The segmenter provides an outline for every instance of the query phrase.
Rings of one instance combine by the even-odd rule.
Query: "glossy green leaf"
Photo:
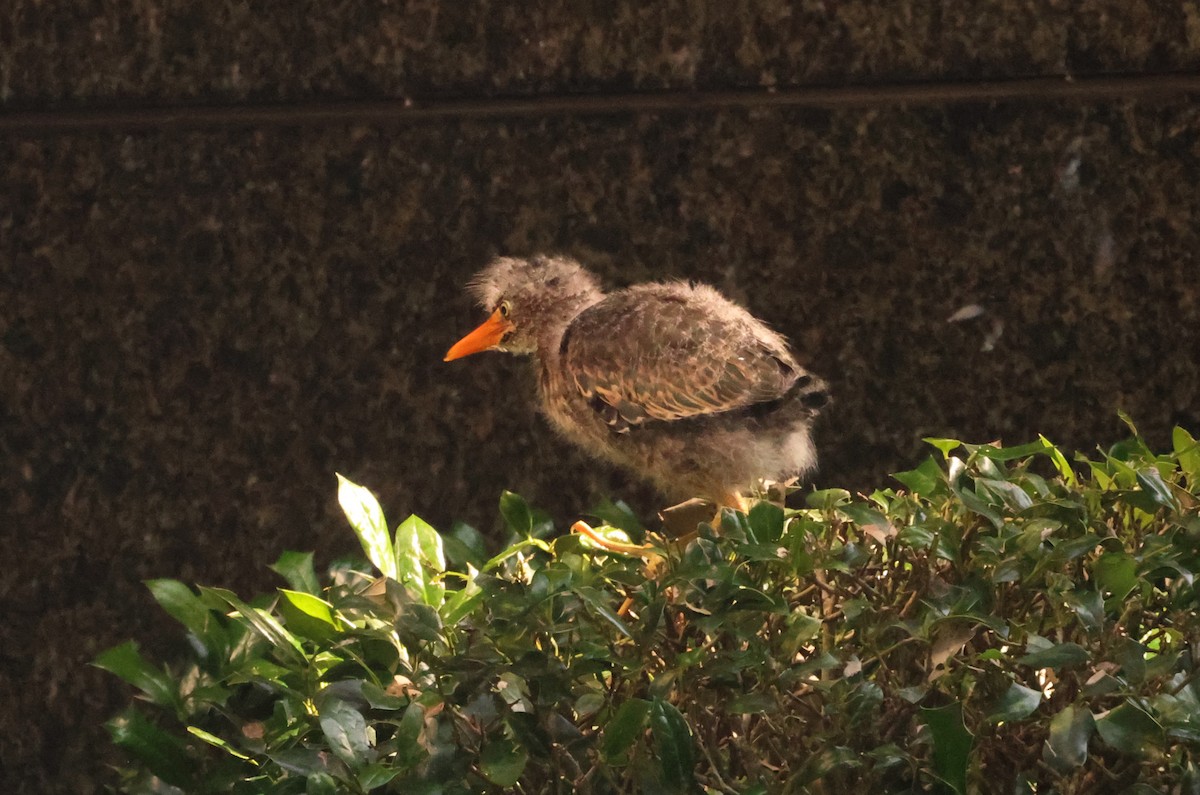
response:
[[[297,663],[303,662],[305,658],[303,649],[298,639],[280,624],[278,620],[266,611],[251,606],[244,602],[232,592],[225,589],[202,587],[200,592],[221,600],[234,609],[239,616],[260,635],[284,655],[285,659]]]
[[[1084,707],[1076,705],[1069,705],[1052,718],[1048,737],[1043,750],[1043,759],[1053,769],[1065,775],[1086,762],[1088,754],[1088,744],[1095,728],[1092,714]]]
[[[398,580],[413,587],[420,593],[425,604],[436,608],[441,606],[445,593],[445,588],[438,577],[446,569],[441,537],[436,530],[415,515],[411,515],[397,528],[395,536],[395,548],[397,559]]]
[[[920,709],[921,721],[929,727],[933,743],[933,767],[939,778],[960,795],[966,794],[967,770],[973,745],[973,737],[964,724],[962,705],[957,702],[941,707]]]
[[[1186,429],[1176,425],[1172,433],[1172,439],[1174,451],[1180,466],[1187,478],[1188,483],[1193,490],[1200,490],[1200,441],[1196,440]]]
[[[321,595],[321,589],[313,565],[313,553],[309,552],[304,553],[289,551],[284,551],[271,569],[283,577],[292,589],[316,595]]]
[[[313,773],[308,776],[305,783],[305,795],[340,795],[338,782],[334,777],[327,773],[322,771]]]
[[[620,633],[627,637],[633,637],[625,622],[607,602],[612,597],[590,586],[576,589],[576,593],[586,602],[588,606]]]
[[[1170,489],[1163,480],[1159,471],[1153,467],[1145,467],[1137,470],[1136,475],[1137,482],[1146,493],[1150,495],[1154,503],[1159,506],[1174,510],[1178,509],[1178,504]]]
[[[1043,435],[1039,435],[1039,438],[1060,476],[1068,486],[1074,487],[1077,483],[1076,475],[1065,455]]]
[[[1013,681],[987,716],[988,720],[995,723],[1010,723],[1020,721],[1032,714],[1040,704],[1042,696],[1040,692]]]
[[[1092,565],[1092,571],[1101,589],[1107,593],[1109,597],[1115,600],[1122,600],[1137,585],[1137,561],[1127,553],[1121,552],[1102,554]]]
[[[468,566],[472,566],[477,569],[481,568],[488,557],[487,545],[482,535],[474,528],[462,522],[455,522],[447,533],[441,538],[448,565],[453,567],[458,571],[462,571]]]
[[[362,713],[344,701],[337,699],[328,699],[319,709],[319,721],[320,727],[328,742],[330,750],[351,768],[357,770],[374,761],[375,754],[368,736],[367,725]]]
[[[1089,661],[1091,657],[1087,650],[1075,643],[1070,642],[1066,643],[1055,644],[1047,648],[1027,654],[1017,659],[1018,663],[1037,669],[1046,668],[1051,668],[1055,669],[1070,665],[1082,664]]]
[[[891,476],[900,482],[916,495],[928,498],[935,494],[945,482],[945,473],[933,458],[929,457],[915,469],[905,472],[895,473]]]
[[[403,770],[411,769],[425,760],[429,753],[422,741],[425,736],[427,709],[421,704],[415,701],[407,706],[397,726],[392,742],[397,751],[392,763]]]
[[[837,510],[861,528],[874,530],[878,534],[889,536],[895,531],[892,525],[883,513],[860,502],[843,505]]]
[[[740,694],[730,700],[726,709],[730,714],[758,714],[778,711],[779,705],[775,699],[764,693],[751,692]]]
[[[331,762],[337,762],[327,751],[314,748],[285,748],[269,752],[267,757],[289,775],[294,775],[306,777],[328,773]]]
[[[148,770],[168,784],[192,791],[196,765],[182,741],[151,723],[133,707],[129,707],[117,717],[107,722],[106,727],[115,744],[125,749],[141,760]]]
[[[366,765],[358,774],[358,785],[365,793],[384,786],[400,775],[404,770],[399,767],[378,763]]]
[[[220,748],[236,758],[244,760],[249,760],[252,758],[238,750],[222,738],[204,730],[194,726],[187,726],[188,733],[193,735],[215,747]]]
[[[1011,461],[1046,452],[1046,445],[1043,441],[1039,441],[1012,446],[998,447],[989,444],[979,445],[975,450],[976,455],[996,461]]]
[[[509,491],[503,491],[500,500],[500,513],[510,531],[519,538],[530,536],[533,531],[533,519],[532,512],[527,502],[521,496]]]
[[[95,658],[93,665],[114,674],[142,691],[151,702],[160,706],[175,708],[180,706],[179,690],[177,684],[166,672],[150,663],[140,654],[136,643],[130,641],[106,650]]]
[[[326,641],[336,636],[339,631],[339,626],[333,614],[331,605],[323,600],[307,592],[278,589],[283,598],[278,605],[279,611],[284,620],[289,631],[299,636],[319,641]]]
[[[998,499],[1007,510],[1013,513],[1019,513],[1028,509],[1033,506],[1033,499],[1026,490],[1014,483],[988,478],[980,478],[976,480],[977,486]]]
[[[385,517],[377,499],[371,491],[350,481],[338,474],[338,500],[349,522],[356,533],[368,558],[381,574],[395,580],[399,580],[395,553],[393,549]]]
[[[758,542],[763,544],[774,543],[780,539],[783,533],[785,521],[785,514],[782,508],[765,500],[760,500],[753,505],[748,514],[749,522],[754,535]]]
[[[228,642],[228,636],[214,612],[187,586],[176,580],[165,579],[147,580],[146,585],[155,599],[164,610],[188,629],[199,641],[210,655],[220,655],[225,653]]]
[[[1099,631],[1105,626],[1105,613],[1104,602],[1100,594],[1093,590],[1077,590],[1064,595],[1065,601],[1074,611],[1082,626],[1091,633]]]
[[[333,629],[338,627],[333,613],[331,604],[307,592],[279,589],[286,602],[290,604],[305,614],[326,625]]]
[[[486,743],[480,755],[480,768],[484,776],[493,784],[503,787],[511,787],[519,781],[528,761],[528,752],[522,747],[507,739],[499,739]]]
[[[942,454],[944,458],[949,458],[949,454],[956,449],[962,446],[962,442],[954,439],[933,437],[924,437],[922,441],[938,449]]]
[[[622,703],[613,716],[604,727],[603,734],[602,753],[605,758],[611,761],[622,759],[635,742],[640,738],[648,723],[651,702],[638,698],[631,698]]]
[[[1160,746],[1164,739],[1164,728],[1145,711],[1132,702],[1127,701],[1095,719],[1096,731],[1108,745],[1123,752],[1139,754]]]
[[[1146,658],[1147,648],[1131,638],[1121,637],[1114,640],[1111,656],[1120,666],[1120,676],[1128,682],[1135,685],[1141,684],[1145,679],[1147,667]]]
[[[672,792],[691,792],[695,787],[695,764],[693,740],[686,720],[675,706],[664,700],[656,699],[650,704],[649,721],[663,784]]]
[[[643,543],[646,529],[636,515],[626,503],[619,501],[612,501],[606,499],[587,513],[600,520],[603,524],[618,528],[623,531],[636,543]]]

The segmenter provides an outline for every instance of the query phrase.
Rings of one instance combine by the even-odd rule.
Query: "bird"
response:
[[[684,281],[648,282],[606,292],[597,277],[572,258],[553,255],[495,258],[470,281],[467,288],[489,317],[444,354],[447,362],[492,349],[535,359],[541,410],[560,435],[590,453],[647,480],[668,498],[696,498],[745,511],[745,496],[763,479],[778,481],[811,473],[817,460],[811,432],[813,423],[830,400],[827,382],[800,365],[784,337],[709,285]]]

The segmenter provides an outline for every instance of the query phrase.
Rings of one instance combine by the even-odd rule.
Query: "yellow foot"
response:
[[[663,568],[664,560],[662,551],[653,544],[635,544],[607,538],[581,519],[572,525],[571,531],[585,537],[589,543],[607,552],[641,558],[645,564],[644,572],[646,577],[652,579],[657,578]],[[618,613],[623,616],[629,610],[633,599],[627,598]]]
[[[594,544],[608,551],[625,555],[644,557],[649,553],[653,553],[654,547],[648,544],[635,544],[613,540],[603,536],[584,521],[580,520],[572,525],[571,531],[584,536]]]

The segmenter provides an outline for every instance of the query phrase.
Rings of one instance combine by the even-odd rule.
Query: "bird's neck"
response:
[[[551,324],[544,328],[538,338],[538,358],[544,371],[558,372],[562,344],[570,322],[568,320],[561,323]]]

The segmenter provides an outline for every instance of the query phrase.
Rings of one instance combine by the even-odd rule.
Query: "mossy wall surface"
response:
[[[441,527],[458,518],[489,530],[501,488],[519,491],[565,524],[605,494],[626,498],[647,517],[662,505],[653,492],[567,448],[533,412],[526,364],[495,354],[444,365],[441,354],[480,318],[460,287],[492,255],[560,251],[579,257],[613,286],[666,277],[714,283],[792,338],[803,361],[832,382],[837,402],[819,429],[820,485],[869,489],[923,456],[922,435],[1025,442],[1040,432],[1069,448],[1123,437],[1117,409],[1130,413],[1153,444],[1164,444],[1171,424],[1200,428],[1200,107],[1193,97],[1095,103],[1030,101],[838,110],[773,109],[507,118],[414,124],[0,133],[0,532],[6,552],[0,570],[0,728],[5,792],[91,791],[109,753],[100,723],[128,698],[127,688],[85,664],[101,649],[133,636],[149,647],[167,624],[140,581],[164,576],[254,592],[282,549],[316,550],[322,562],[356,548],[335,505],[335,470],[375,489],[394,518],[414,511]],[[114,12],[17,0],[0,38],[0,96],[7,111],[149,105],[683,89],[1193,70],[1200,68],[1200,6],[1195,2],[900,4],[861,3],[597,5],[585,14],[566,2],[523,11],[500,4],[323,4],[306,14],[227,2],[199,14],[152,1]],[[974,304],[985,313],[957,323],[947,319]]]

